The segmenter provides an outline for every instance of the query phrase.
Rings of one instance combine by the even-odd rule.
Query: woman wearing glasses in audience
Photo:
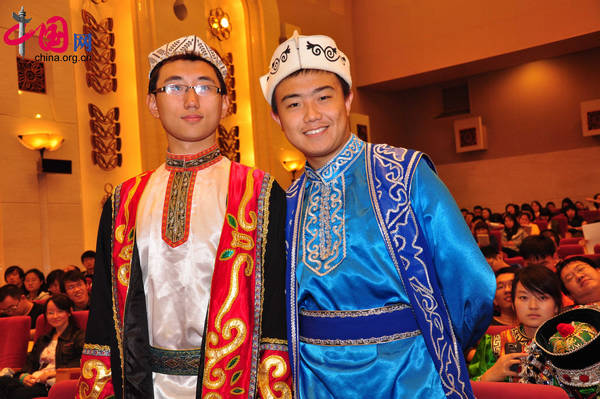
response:
[[[518,271],[513,281],[512,300],[517,319],[519,325],[492,336],[487,334],[480,340],[475,354],[468,367],[471,379],[479,381],[518,381],[521,364],[525,359],[527,355],[524,350],[525,346],[530,344],[536,330],[542,323],[560,312],[562,300],[560,286],[560,281],[557,275],[544,266],[538,265],[532,265]]]
[[[36,340],[32,350],[28,355],[25,367],[13,376],[0,377],[0,398],[17,399],[23,399],[47,396],[49,388],[54,382],[57,368],[78,367],[84,343],[84,332],[76,326],[71,311],[73,305],[70,299],[64,294],[58,294],[51,297],[46,304],[44,313],[48,324],[52,327],[51,331]]]

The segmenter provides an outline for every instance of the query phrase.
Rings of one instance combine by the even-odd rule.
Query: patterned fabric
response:
[[[479,338],[491,316],[495,280],[448,191],[435,175],[427,159],[417,152],[381,145],[364,144],[353,135],[337,156],[319,170],[309,168],[288,190],[288,213],[286,229],[288,252],[288,277],[287,282],[290,354],[299,397],[337,397],[341,391],[345,398],[362,398],[365,392],[377,390],[381,397],[472,397],[461,350]],[[417,319],[419,334],[382,343],[354,345],[328,346],[305,342],[300,339],[302,313],[372,310],[394,304],[408,305]],[[327,235],[319,235],[317,227],[321,217],[323,198],[321,184],[340,187],[344,194],[339,213],[344,224],[345,255],[332,271],[312,266],[305,251],[310,250],[320,255],[319,241]],[[312,209],[315,192],[321,193],[318,208]],[[456,281],[458,272],[470,274],[471,279]],[[338,329],[337,338],[343,338],[348,329]],[[336,219],[329,206],[329,221]],[[344,252],[340,239],[338,252]]]
[[[485,334],[480,341],[477,346],[475,354],[469,364],[468,369],[471,379],[477,380],[490,368],[494,365],[499,357],[505,354],[505,349],[506,343],[520,343],[524,348],[531,343],[531,339],[524,335],[520,327],[518,326],[504,330],[498,334],[494,335]],[[505,382],[518,382],[518,377],[505,378]]]
[[[279,45],[275,50],[272,56],[268,73],[260,77],[260,82],[265,99],[271,104],[274,90],[281,81],[291,74],[302,69],[315,69],[328,71],[338,74],[351,88],[352,84],[349,59],[337,46],[334,40],[329,37],[320,35],[308,36],[301,36],[295,30],[292,37]]]
[[[174,375],[181,375],[196,376],[199,368],[202,355],[202,351],[200,349],[194,350],[170,350],[154,347],[150,347],[152,367],[152,371],[163,374]]]
[[[220,72],[223,79],[227,76],[227,68],[216,52],[198,36],[191,35],[189,36],[179,38],[160,47],[151,52],[148,57],[150,66],[149,77],[155,66],[162,61],[177,55],[188,54],[193,54],[199,56],[214,65]]]
[[[290,391],[289,366],[285,349],[285,322],[278,316],[283,314],[284,247],[283,236],[284,196],[282,190],[268,174],[231,162],[228,185],[227,216],[224,220],[212,284],[207,333],[204,343],[205,365],[196,369],[202,382],[197,393],[209,398],[218,394],[222,397],[241,394],[252,397],[258,392],[258,375],[260,366],[268,357],[277,356],[284,360],[284,365],[276,359],[265,363],[273,392],[281,392],[283,383]],[[150,176],[148,172],[120,184],[104,207],[98,236],[97,265],[92,294],[92,303],[82,364],[82,375],[79,386],[78,398],[102,398],[114,395],[116,398],[151,397],[153,392],[152,363],[148,333],[148,320],[139,254],[135,242],[137,206]],[[263,347],[260,340],[268,338],[276,341]]]

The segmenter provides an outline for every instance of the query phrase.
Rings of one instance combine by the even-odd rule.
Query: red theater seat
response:
[[[574,255],[584,254],[584,249],[581,245],[577,244],[568,244],[564,245],[559,245],[557,252],[559,258],[563,259],[567,257],[567,256]]]
[[[27,354],[27,348],[30,336],[31,318],[27,316],[0,317],[0,347],[0,370],[6,367],[14,369],[20,369],[24,367]]]
[[[494,382],[484,382],[478,381],[472,383],[473,392],[478,399],[529,399],[533,398],[554,399],[568,399],[569,397],[565,391],[559,387],[547,385],[524,384],[518,383]]]

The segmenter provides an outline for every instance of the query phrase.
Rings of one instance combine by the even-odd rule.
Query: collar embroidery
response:
[[[302,260],[305,265],[316,274],[323,276],[329,273],[342,263],[346,255],[345,224],[345,183],[344,172],[356,161],[366,144],[352,134],[350,139],[338,154],[320,169],[316,170],[306,164],[307,188],[306,205],[303,223],[302,244]]]
[[[201,152],[194,154],[187,154],[181,155],[177,154],[167,153],[165,168],[169,171],[197,171],[208,167],[219,161],[222,157],[220,150],[217,144],[216,144]]]
[[[356,136],[352,134],[348,141],[339,153],[325,165],[319,169],[315,170],[307,163],[305,168],[307,179],[307,181],[319,181],[325,183],[327,183],[335,179],[344,172],[347,168],[351,166],[361,153],[365,145],[365,143]]]

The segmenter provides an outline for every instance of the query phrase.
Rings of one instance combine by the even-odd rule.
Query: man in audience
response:
[[[576,305],[596,305],[600,306],[600,268],[591,260],[583,256],[575,256],[560,262],[555,266],[560,277],[563,292],[568,296],[573,299]]]
[[[559,260],[554,243],[550,238],[540,235],[533,235],[524,238],[519,248],[519,252],[524,259],[525,265],[538,264],[544,265],[552,271],[556,271],[556,267],[555,267]]]
[[[24,276],[25,278],[23,269],[16,265],[14,265],[7,268],[4,274],[4,278],[7,284],[11,284],[15,285],[23,290]]]
[[[497,246],[492,245],[490,245],[481,247],[481,250],[488,263],[491,267],[494,272],[496,272],[503,268],[509,267],[511,266],[504,261],[503,257],[503,253],[498,250]]]
[[[473,209],[473,212],[475,216],[482,216],[482,210],[483,210],[482,206],[478,205],[475,205]]]
[[[515,275],[519,269],[513,266],[509,267],[505,267],[495,272],[497,286],[494,301],[494,305],[495,313],[491,325],[508,325],[513,326],[517,324],[515,312],[512,301],[512,285]]]
[[[89,277],[93,277],[94,271],[95,262],[95,258],[96,254],[95,251],[90,250],[86,250],[81,256],[81,262],[84,267],[86,270],[86,277],[91,276]]]
[[[77,270],[72,270],[65,273],[61,281],[61,291],[67,294],[67,295],[74,304],[73,310],[77,311],[82,310],[89,310],[90,303],[90,299],[88,291],[88,285],[84,274]]]
[[[6,284],[0,288],[0,314],[6,316],[31,316],[31,329],[35,329],[35,324],[38,316],[44,312],[44,306],[40,304],[32,302],[25,296],[20,288],[12,284]]]

